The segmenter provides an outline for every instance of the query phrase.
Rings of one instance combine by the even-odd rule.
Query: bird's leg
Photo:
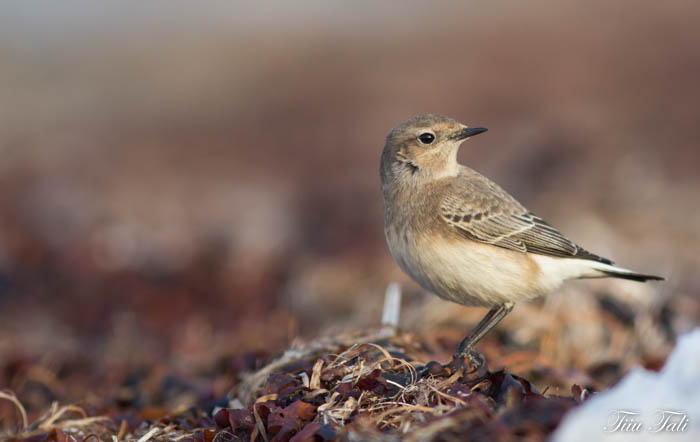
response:
[[[461,341],[453,357],[454,360],[463,359],[468,356],[471,361],[481,365],[483,362],[483,356],[479,355],[480,361],[475,361],[471,354],[476,343],[494,327],[514,308],[514,302],[507,302],[503,304],[492,308],[470,333]]]
[[[484,356],[474,348],[475,344],[494,327],[514,308],[514,302],[506,302],[506,303],[493,307],[476,326],[460,343],[457,350],[454,354],[451,362],[447,365],[431,362],[422,367],[416,367],[420,374],[431,373],[435,374],[442,369],[447,368],[449,373],[465,370],[464,359],[468,358],[472,368],[469,373],[477,372],[483,375],[488,369]]]

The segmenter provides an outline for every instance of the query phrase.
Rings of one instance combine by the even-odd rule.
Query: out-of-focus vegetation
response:
[[[490,177],[578,243],[631,269],[664,275],[666,283],[645,285],[611,280],[574,282],[547,299],[520,305],[479,348],[516,374],[529,375],[540,389],[577,383],[604,389],[635,364],[658,365],[672,347],[675,337],[699,322],[700,128],[699,5],[691,2],[594,2],[462,3],[457,2],[332,5],[318,2],[271,7],[246,3],[212,6],[125,3],[104,8],[89,4],[38,7],[16,1],[0,14],[0,285],[0,387],[13,390],[35,418],[55,400],[94,410],[175,409],[222,399],[244,371],[258,368],[293,341],[378,324],[385,284],[399,280],[405,291],[402,327],[435,342],[432,355],[447,355],[482,312],[434,300],[401,274],[388,253],[383,236],[377,165],[385,134],[397,123],[417,113],[444,113],[468,124],[488,126],[489,133],[463,145],[460,160]],[[0,418],[4,428],[11,427],[12,406],[0,400]]]

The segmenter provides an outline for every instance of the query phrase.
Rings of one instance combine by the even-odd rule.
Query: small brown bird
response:
[[[475,363],[472,346],[512,310],[515,302],[548,294],[568,279],[614,277],[643,282],[664,278],[639,273],[615,266],[612,261],[588,252],[565,237],[557,230],[529,211],[499,186],[470,168],[457,163],[457,153],[461,144],[470,137],[485,132],[487,128],[466,126],[450,118],[436,115],[420,115],[398,125],[388,134],[381,159],[380,172],[384,206],[385,232],[390,251],[400,268],[424,288],[443,298],[463,305],[489,307],[490,311],[460,344],[454,356],[454,361],[468,357]]]

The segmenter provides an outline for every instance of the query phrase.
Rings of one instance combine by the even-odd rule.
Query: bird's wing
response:
[[[558,257],[572,257],[593,260],[611,264],[611,261],[588,252],[568,239],[542,219],[529,212],[512,197],[495,184],[478,175],[478,179],[457,180],[448,195],[441,200],[440,211],[441,218],[469,239],[521,252],[527,252]]]

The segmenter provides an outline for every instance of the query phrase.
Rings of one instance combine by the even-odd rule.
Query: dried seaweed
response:
[[[176,440],[214,441],[257,440],[264,441],[381,440],[458,440],[468,434],[473,440],[514,439],[526,436],[531,440],[544,440],[556,427],[565,413],[584,399],[588,391],[577,385],[571,386],[571,396],[565,397],[543,394],[527,379],[504,370],[471,372],[466,368],[425,360],[416,336],[407,334],[391,335],[384,332],[363,335],[349,334],[314,341],[295,347],[259,370],[248,373],[232,391],[228,401],[232,406],[206,411],[194,408],[177,414],[143,410],[138,416],[104,415],[89,417],[77,406],[54,407],[32,424],[25,423],[9,440],[36,441],[100,440],[153,441]],[[78,413],[79,419],[69,419],[69,415]]]

